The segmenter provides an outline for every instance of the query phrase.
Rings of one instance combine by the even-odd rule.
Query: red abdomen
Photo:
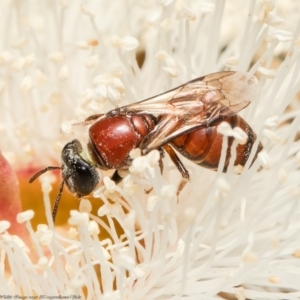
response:
[[[217,132],[217,126],[210,126],[212,127],[199,128],[187,134],[178,137],[172,140],[170,144],[185,157],[199,165],[206,168],[215,170],[217,169],[221,158],[222,144],[223,136]],[[236,149],[236,157],[234,165],[245,165],[250,155],[252,147],[256,139],[256,135],[247,122],[238,115],[235,115],[224,120],[224,121],[229,123],[233,127],[239,127],[247,133],[248,137],[247,142],[243,145],[238,145]],[[233,137],[229,137],[228,141],[228,145],[224,167],[223,171],[226,172],[231,156],[231,146],[234,139]],[[258,148],[252,162],[253,163],[257,157],[257,154],[264,148],[260,142]]]
[[[119,169],[125,166],[129,166],[131,161],[129,154],[130,150],[137,148],[142,140],[150,131],[154,129],[155,123],[154,119],[150,115],[142,114],[140,115],[121,115],[109,116],[94,123],[89,130],[89,135],[90,141],[88,146],[90,153],[101,169]]]

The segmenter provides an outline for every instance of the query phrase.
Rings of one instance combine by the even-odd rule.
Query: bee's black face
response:
[[[77,197],[81,197],[90,194],[96,187],[100,180],[99,175],[94,166],[93,166],[79,155],[82,150],[82,146],[78,140],[73,140],[65,145],[62,151],[62,175],[64,179],[67,186],[71,193],[74,193]]]

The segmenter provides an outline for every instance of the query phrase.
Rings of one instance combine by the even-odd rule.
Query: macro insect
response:
[[[237,113],[249,105],[251,101],[257,97],[258,83],[256,77],[245,72],[225,71],[208,75],[195,79],[166,92],[136,103],[112,110],[105,114],[98,114],[90,116],[83,123],[90,124],[88,148],[90,159],[84,158],[82,145],[77,139],[66,144],[62,151],[62,167],[54,167],[50,166],[37,172],[28,182],[32,182],[39,176],[49,170],[61,169],[62,180],[52,213],[53,221],[55,218],[64,183],[72,194],[79,198],[90,194],[96,187],[101,180],[96,169],[104,170],[113,169],[116,170],[110,179],[118,183],[123,179],[117,171],[128,169],[132,162],[129,152],[139,147],[144,155],[155,149],[159,150],[161,172],[163,168],[162,158],[166,151],[184,179],[189,179],[189,173],[175,151],[197,164],[210,169],[217,170],[221,156],[222,144],[222,135],[217,132],[217,127],[222,121],[226,121],[233,127],[239,127],[247,133],[248,139],[244,145],[238,145],[234,165],[245,165],[250,155],[256,136],[251,127]],[[227,170],[231,154],[231,146],[234,138],[229,138],[223,172]],[[262,149],[262,143],[258,144],[252,164]]]

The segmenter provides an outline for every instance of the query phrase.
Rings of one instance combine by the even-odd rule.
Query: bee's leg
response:
[[[144,189],[145,193],[146,195],[147,193],[147,195],[151,193],[153,191],[153,187],[149,188],[151,189],[145,190]]]
[[[176,194],[178,197],[180,193],[184,188],[188,182],[188,180],[182,178],[179,185],[178,186]]]
[[[163,166],[164,151],[162,148],[159,148],[158,150],[160,154],[160,156],[159,161],[158,161],[161,174],[163,174],[164,164]]]
[[[119,184],[124,178],[119,175],[118,170],[115,170],[113,174],[110,179],[116,183],[114,184]],[[150,194],[152,192],[153,188],[152,186],[150,189],[146,190],[145,191],[146,194]]]
[[[177,192],[177,196],[181,192],[186,184],[189,180],[190,177],[188,172],[183,164],[172,147],[168,144],[163,147],[164,149],[169,155],[172,161],[181,174],[182,175],[182,179],[180,183]]]
[[[183,178],[184,179],[189,180],[189,172],[188,172],[183,164],[179,158],[176,153],[171,146],[167,144],[163,147],[164,149],[169,155],[172,161],[181,174]]]
[[[114,184],[119,184],[123,179],[124,178],[120,176],[118,172],[118,170],[115,170],[111,178],[110,179],[116,183]]]

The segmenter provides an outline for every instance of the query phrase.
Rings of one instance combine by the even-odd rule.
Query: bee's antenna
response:
[[[49,166],[39,171],[35,174],[29,179],[29,183],[31,183],[37,178],[44,173],[51,170],[61,169],[61,167],[59,167]]]
[[[63,180],[60,185],[58,194],[56,198],[52,213],[53,224],[54,222],[55,224],[55,220],[56,216],[58,207],[61,197],[62,194],[65,181]]]
[[[96,115],[92,115],[87,118],[82,122],[73,123],[72,125],[75,126],[82,125],[80,126],[85,126],[95,123],[95,119],[96,120],[103,116],[105,114],[94,114]]]

